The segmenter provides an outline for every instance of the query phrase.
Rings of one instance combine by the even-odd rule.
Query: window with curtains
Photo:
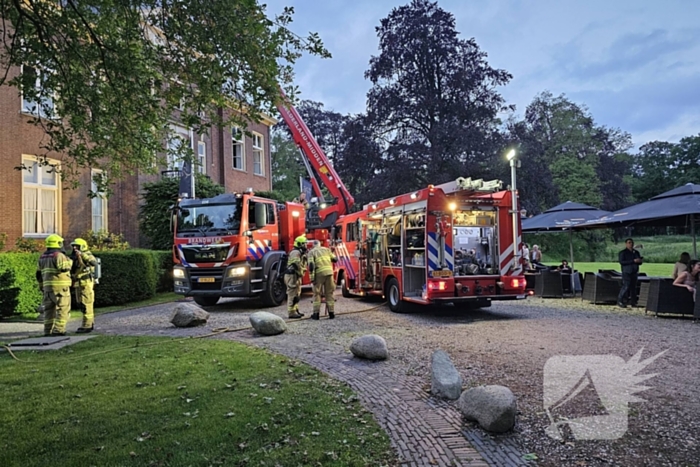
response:
[[[170,129],[168,137],[167,152],[168,170],[181,170],[184,162],[182,156],[184,147],[192,149],[192,131],[185,127],[174,124],[170,124]]]
[[[92,209],[92,227],[93,232],[98,232],[102,230],[106,231],[108,230],[107,221],[107,205],[108,207],[107,199],[104,193],[98,190],[98,186],[95,180],[95,176],[99,177],[101,175],[101,171],[93,170],[92,172],[91,191],[98,196],[96,196],[91,199]]]
[[[252,137],[253,143],[253,173],[257,175],[264,175],[264,169],[265,161],[264,157],[263,140],[263,136],[254,132]]]
[[[23,234],[29,236],[42,236],[54,233],[58,230],[58,213],[59,177],[53,168],[59,163],[55,161],[48,161],[55,165],[43,166],[34,158],[23,158],[23,164],[26,169],[22,171],[23,177]]]
[[[233,169],[238,170],[245,171],[245,137],[243,132],[241,128],[237,127],[232,127],[231,131],[232,137],[232,165]]]
[[[197,157],[198,161],[197,170],[199,173],[206,174],[206,142],[202,141],[198,141],[197,153]]]

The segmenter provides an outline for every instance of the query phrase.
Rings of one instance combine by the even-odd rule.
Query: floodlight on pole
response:
[[[505,155],[510,164],[511,170],[511,184],[512,206],[511,210],[512,214],[513,242],[513,262],[514,260],[513,268],[514,272],[518,267],[518,261],[520,260],[521,254],[518,243],[518,226],[519,218],[518,220],[519,213],[517,196],[516,173],[516,167],[520,164],[516,157],[516,153],[515,149],[512,149]]]

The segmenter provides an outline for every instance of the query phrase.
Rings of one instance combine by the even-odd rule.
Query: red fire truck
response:
[[[300,203],[280,202],[256,196],[251,190],[241,193],[224,194],[208,199],[183,199],[177,205],[174,226],[174,293],[194,297],[195,302],[201,305],[214,305],[222,297],[260,297],[267,306],[278,306],[284,301],[286,290],[282,277],[286,255],[291,250],[295,237],[306,233],[308,240],[319,240],[328,245],[330,229],[340,217],[352,208],[354,201],[296,110],[284,100],[277,106],[304,158],[317,196],[322,199],[321,188],[315,176],[319,177],[333,199],[305,209]],[[308,285],[308,274],[303,280]]]
[[[490,306],[492,300],[525,299],[525,280],[519,255],[514,255],[513,218],[517,218],[518,252],[521,244],[519,216],[512,216],[512,192],[502,190],[500,181],[486,182],[461,178],[454,182],[426,188],[366,205],[362,211],[343,216],[332,234],[338,261],[338,274],[344,296],[386,296],[391,311],[402,312],[408,304],[452,303],[465,309]]]

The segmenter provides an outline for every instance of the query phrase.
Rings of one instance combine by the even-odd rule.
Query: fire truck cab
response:
[[[251,192],[245,193],[223,194],[209,199],[186,199],[179,202],[175,224],[174,254],[175,264],[173,272],[175,293],[192,296],[199,305],[215,305],[220,297],[260,297],[265,305],[274,306],[281,304],[285,298],[286,290],[280,278],[283,273],[285,254],[292,247],[295,236],[305,231],[304,207],[293,202],[281,203],[256,196]]]
[[[342,217],[334,233],[336,254],[339,258],[338,272],[344,296],[382,295],[387,298],[391,311],[402,312],[408,303],[426,304],[439,303],[451,303],[464,308],[489,307],[492,300],[525,299],[525,281],[519,259],[513,252],[512,198],[510,192],[501,190],[502,183],[498,181],[488,182],[460,178],[455,182],[427,188],[367,205],[363,211]],[[518,234],[517,243],[522,242]]]

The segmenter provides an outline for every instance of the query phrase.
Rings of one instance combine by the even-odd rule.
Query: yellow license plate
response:
[[[444,270],[446,271],[433,271],[432,277],[452,277],[452,271],[448,270]]]
[[[198,282],[203,283],[211,283],[215,282],[215,278],[211,277],[200,277],[198,280]]]

